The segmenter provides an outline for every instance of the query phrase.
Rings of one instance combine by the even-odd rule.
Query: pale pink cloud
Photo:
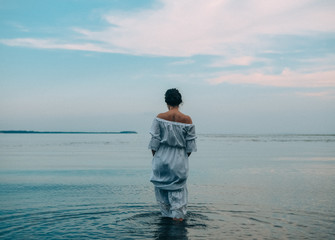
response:
[[[222,55],[239,50],[248,51],[251,46],[264,48],[268,43],[258,38],[263,35],[306,34],[313,32],[335,32],[334,4],[321,4],[314,0],[298,0],[294,1],[288,0],[277,1],[255,0],[244,1],[224,0],[161,0],[163,6],[158,9],[143,10],[137,13],[127,15],[123,13],[111,12],[104,17],[112,26],[102,31],[90,31],[86,29],[76,29],[89,39],[103,42],[112,46],[117,46],[126,51],[142,54],[173,56],[190,56],[199,54]]]
[[[253,62],[255,62],[255,58],[250,56],[242,56],[244,57],[232,58],[227,61],[228,64],[234,65],[247,66],[251,64]]]
[[[27,39],[23,43],[14,38],[12,42],[6,41],[1,42],[8,45],[19,46],[49,48],[61,48],[75,50],[81,50],[111,52],[121,52],[129,54],[140,55],[179,56],[184,57],[203,54],[224,56],[241,51],[242,57],[252,53],[251,49],[270,49],[270,45],[260,36],[267,35],[307,35],[319,32],[335,32],[335,17],[334,13],[335,5],[334,1],[300,0],[283,0],[279,1],[259,0],[238,1],[232,0],[161,0],[160,7],[142,10],[138,12],[110,12],[102,17],[111,25],[100,31],[94,31],[84,28],[74,28],[81,41],[86,41],[90,44],[77,43],[78,39],[61,40],[66,43],[49,43],[45,44],[38,39],[34,42]],[[248,64],[248,59],[239,59],[238,64]]]
[[[236,84],[249,84],[265,86],[282,87],[303,87],[301,88],[310,87],[312,88],[317,87],[335,87],[335,71],[329,71],[309,73],[305,73],[295,72],[288,69],[285,69],[281,74],[277,75],[266,74],[262,73],[240,74],[224,74],[221,76],[213,79],[209,79],[208,82],[214,85],[223,83]]]

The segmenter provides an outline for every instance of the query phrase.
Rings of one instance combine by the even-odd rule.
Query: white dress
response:
[[[155,185],[155,190],[156,198],[160,205],[163,216],[172,217],[183,218],[186,213],[187,195],[186,181],[188,176],[189,166],[188,157],[187,153],[194,152],[197,150],[195,139],[196,140],[195,128],[194,124],[188,124],[164,120],[159,118],[154,118],[150,132],[151,136],[152,136],[148,147],[156,152],[152,160],[152,175],[150,181]]]

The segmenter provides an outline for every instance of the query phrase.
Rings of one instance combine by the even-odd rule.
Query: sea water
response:
[[[0,239],[7,239],[335,239],[335,135],[199,135],[197,141],[199,151],[190,155],[190,170],[188,182],[189,201],[187,218],[181,223],[162,218],[156,203],[152,185],[149,181],[151,170],[151,153],[147,148],[149,136],[140,134],[0,134]]]

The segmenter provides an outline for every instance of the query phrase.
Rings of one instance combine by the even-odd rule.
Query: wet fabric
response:
[[[188,155],[186,154],[197,150],[196,143],[196,136],[194,124],[188,124],[164,120],[159,118],[154,118],[150,132],[151,138],[148,148],[156,151],[156,152],[152,160],[152,175],[150,181],[158,188],[164,190],[178,190],[184,188],[188,176],[189,166]]]
[[[178,218],[185,218],[187,211],[188,193],[186,185],[181,189],[172,191],[159,189],[160,188],[155,187],[155,193],[156,199],[160,207],[161,212],[163,217]]]
[[[150,131],[151,139],[148,148],[156,151],[152,161],[152,175],[150,181],[155,185],[155,195],[163,217],[178,218],[185,218],[187,211],[188,193],[186,183],[189,169],[188,154],[192,152],[197,151],[196,142],[195,126],[192,124],[188,124],[164,120],[159,118],[155,118]]]

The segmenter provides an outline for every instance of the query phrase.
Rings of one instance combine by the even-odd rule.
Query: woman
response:
[[[165,94],[165,101],[168,108],[167,112],[158,114],[154,120],[150,131],[151,139],[149,147],[152,151],[153,156],[152,165],[152,172],[151,181],[155,187],[155,195],[160,207],[161,212],[164,217],[169,217],[175,220],[181,221],[185,218],[188,195],[186,186],[186,182],[188,175],[189,166],[188,159],[191,153],[197,150],[195,141],[196,137],[195,130],[191,117],[185,115],[179,111],[179,106],[182,102],[182,97],[177,89],[168,89]]]

